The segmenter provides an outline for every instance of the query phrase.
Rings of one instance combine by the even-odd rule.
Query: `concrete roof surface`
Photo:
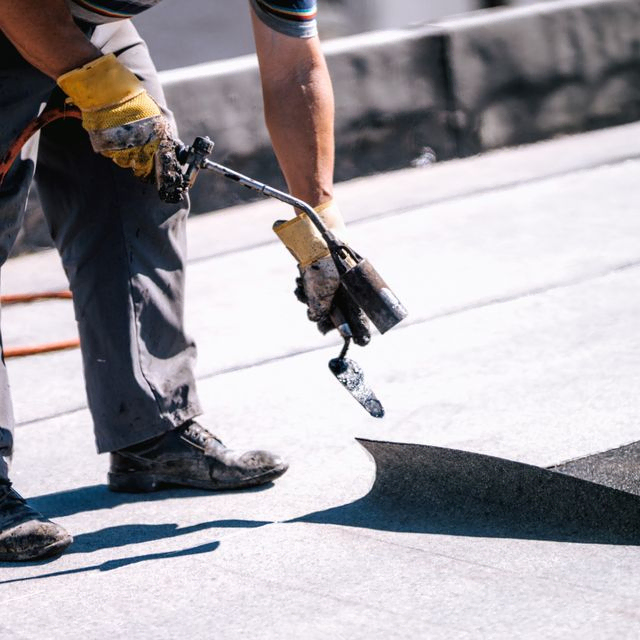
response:
[[[260,638],[636,638],[640,587],[640,497],[611,488],[591,462],[581,480],[546,470],[551,466],[612,450],[640,439],[640,333],[637,329],[640,312],[640,125],[636,124],[353,181],[336,188],[355,249],[369,258],[411,312],[408,320],[364,349],[351,349],[388,413],[383,420],[371,419],[331,376],[326,364],[341,349],[338,337],[319,335],[292,294],[295,265],[270,230],[272,221],[290,214],[270,200],[190,219],[187,326],[199,345],[198,389],[206,412],[201,420],[234,448],[270,447],[292,463],[289,472],[271,486],[252,491],[211,494],[178,490],[139,496],[108,493],[104,484],[108,457],[96,457],[77,350],[9,361],[17,420],[13,481],[34,506],[66,527],[76,538],[68,553],[52,562],[0,566],[0,634],[3,638],[173,638],[177,637]],[[75,337],[71,304],[57,300],[3,309],[3,341],[8,346]],[[3,269],[3,294],[63,287],[67,284],[54,252],[13,258]],[[627,456],[620,472],[633,489],[637,456]]]

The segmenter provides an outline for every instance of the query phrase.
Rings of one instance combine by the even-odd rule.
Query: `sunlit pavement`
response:
[[[289,472],[272,486],[244,493],[172,492],[141,496],[112,495],[105,488],[107,457],[96,457],[77,350],[9,361],[18,427],[12,480],[37,508],[66,527],[77,540],[66,555],[52,562],[0,566],[1,638],[168,638],[193,636],[223,638],[475,638],[636,637],[640,596],[639,530],[615,536],[606,521],[574,519],[576,509],[604,514],[618,501],[632,509],[635,498],[582,483],[579,496],[561,477],[539,469],[640,441],[640,295],[640,125],[631,125],[462,160],[339,184],[337,194],[350,228],[351,245],[370,259],[411,312],[404,324],[349,354],[360,363],[388,414],[383,420],[371,419],[331,376],[326,363],[341,349],[338,337],[319,335],[292,294],[295,265],[270,230],[273,220],[290,215],[278,203],[267,201],[191,219],[186,326],[199,344],[198,386],[206,412],[202,419],[233,448],[266,447],[283,454],[292,464]],[[3,309],[4,345],[13,346],[75,337],[73,311],[61,300]],[[12,260],[3,271],[3,294],[65,287],[56,254],[48,252]],[[368,498],[376,466],[354,437],[445,448],[400,450],[393,472]],[[634,455],[617,462],[617,477],[634,486]],[[542,494],[537,510],[522,509]],[[513,491],[516,476],[527,490]],[[546,518],[545,499],[556,519]]]

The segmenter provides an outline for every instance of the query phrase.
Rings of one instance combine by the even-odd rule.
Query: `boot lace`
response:
[[[181,432],[181,436],[196,445],[204,449],[211,441],[214,441],[220,445],[224,446],[223,442],[216,436],[203,427],[196,421],[191,421],[182,427]]]

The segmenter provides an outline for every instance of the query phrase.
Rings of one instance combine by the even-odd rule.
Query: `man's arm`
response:
[[[28,62],[49,76],[55,79],[64,73],[88,63],[102,55],[98,49],[94,47],[74,22],[65,0],[0,0],[0,29]]]
[[[333,201],[334,140],[334,103],[332,85],[318,38],[296,38],[282,34],[267,26],[253,13],[253,25],[262,81],[266,122],[277,158],[291,193],[311,205],[329,228],[344,240],[345,228],[338,206]],[[371,340],[368,322],[362,311],[341,288],[338,272],[326,245],[306,216],[297,214],[292,220],[275,222],[274,231],[297,260],[300,276],[297,281],[296,297],[307,305],[307,314],[323,334],[338,325],[343,335],[351,335],[356,344],[365,345]]]
[[[279,33],[263,24],[252,11],[253,26],[262,82],[266,122],[277,158],[291,193],[314,207],[329,201],[333,198],[334,132],[333,128],[334,106],[332,86],[318,38],[293,38]]]

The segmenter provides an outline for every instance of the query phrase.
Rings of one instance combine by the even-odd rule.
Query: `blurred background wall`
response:
[[[151,49],[157,67],[162,70],[248,54],[254,51],[249,20],[249,4],[247,0],[164,0],[160,4],[133,20]],[[396,28],[433,21],[443,17],[475,10],[504,6],[526,5],[553,0],[404,0],[397,2],[386,0],[319,0],[319,24],[323,40],[375,30]]]
[[[341,181],[364,175],[479,153],[488,150],[626,122],[640,117],[640,2],[634,0],[405,0],[319,0],[319,26],[336,92],[336,180]],[[161,70],[164,89],[185,141],[207,132],[217,143],[216,158],[240,171],[284,187],[263,121],[261,93],[256,64],[249,56],[219,63],[215,60],[253,52],[248,0],[166,0],[140,17],[138,23]],[[249,193],[220,181],[200,180],[192,192],[193,212],[210,211],[245,199]]]
[[[340,180],[439,161],[640,119],[640,2],[634,0],[406,0],[319,0],[321,33],[336,92],[336,180]],[[167,98],[185,141],[206,133],[216,140],[216,159],[244,173],[284,188],[263,120],[260,84],[253,52],[248,0],[165,0],[135,20],[156,61]],[[255,197],[252,193],[223,180],[200,179],[191,192],[194,214],[221,208]],[[50,245],[50,238],[33,197],[15,253]]]

